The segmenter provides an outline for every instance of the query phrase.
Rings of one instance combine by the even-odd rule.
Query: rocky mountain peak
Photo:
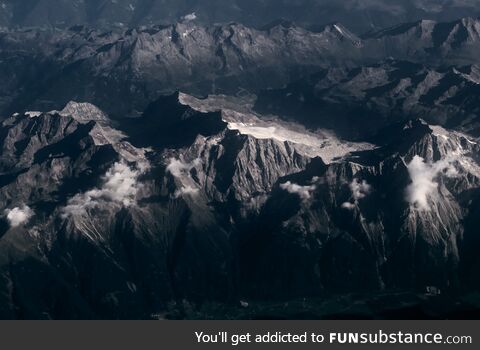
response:
[[[80,123],[87,123],[91,121],[97,122],[101,124],[106,124],[110,122],[110,120],[107,115],[96,106],[90,103],[80,103],[73,101],[71,101],[58,113],[63,116],[70,116]]]

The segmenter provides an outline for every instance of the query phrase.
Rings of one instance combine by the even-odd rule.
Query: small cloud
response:
[[[184,196],[190,195],[192,196],[198,194],[199,190],[199,189],[191,187],[192,186],[183,186],[182,188],[176,191],[175,190],[174,197],[177,198]]]
[[[67,206],[63,208],[63,217],[65,218],[71,215],[75,216],[85,214],[87,210],[97,207],[101,204],[109,202],[128,207],[135,203],[135,198],[140,186],[138,184],[138,177],[148,169],[148,166],[143,165],[139,165],[135,168],[131,168],[123,162],[117,162],[109,169],[103,178],[103,184],[101,188],[96,188],[81,194],[78,194],[69,200]]]
[[[353,198],[358,201],[359,199],[363,199],[364,198],[371,193],[371,187],[364,179],[361,183],[358,179],[354,179],[354,180],[350,185],[350,190],[351,188]]]
[[[179,189],[177,189],[173,195],[176,199],[177,198],[188,195],[192,196],[198,193],[199,189],[194,187],[194,182],[191,176],[190,172],[192,169],[201,165],[201,160],[198,158],[190,162],[185,162],[180,159],[170,158],[169,162],[166,169],[167,173],[172,174],[177,180]]]
[[[310,182],[312,184],[313,184],[321,182],[322,178],[317,176],[313,176]]]
[[[313,185],[309,186],[301,186],[291,182],[289,181],[285,183],[280,185],[280,188],[292,194],[297,194],[301,199],[305,201],[310,199],[311,197],[311,193],[316,190],[316,186]]]
[[[357,205],[350,202],[346,202],[344,203],[343,203],[341,207],[348,210],[352,210],[355,209],[356,206]]]
[[[406,199],[411,205],[421,210],[430,210],[429,199],[438,195],[438,189],[439,185],[438,181],[438,177],[442,174],[448,177],[454,177],[459,174],[453,164],[453,159],[449,158],[432,163],[427,163],[421,156],[415,156],[407,166],[412,183],[406,188]]]
[[[198,18],[197,17],[195,12],[188,14],[182,17],[182,21],[187,22],[193,21]]]
[[[360,199],[362,199],[369,195],[371,193],[372,189],[371,185],[368,184],[365,180],[359,181],[358,179],[354,179],[349,185],[352,195],[351,199],[353,200],[353,204],[351,201],[343,203],[341,207],[348,210],[353,210],[358,204]]]
[[[24,205],[20,208],[21,207],[16,207],[12,209],[6,209],[4,213],[5,213],[7,219],[11,227],[17,227],[23,224],[27,223],[34,214],[33,210],[29,207],[25,205]]]
[[[198,158],[191,162],[184,162],[180,160],[174,158],[170,158],[169,163],[166,169],[167,171],[177,178],[181,178],[185,176],[189,176],[189,174],[188,174],[192,169],[201,164],[201,160]]]

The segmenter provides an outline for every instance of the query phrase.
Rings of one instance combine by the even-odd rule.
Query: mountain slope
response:
[[[395,122],[421,116],[430,123],[458,129],[476,136],[480,135],[478,116],[480,104],[478,97],[479,88],[478,69],[476,65],[458,67],[436,68],[404,61],[390,60],[376,64],[352,69],[329,69],[314,75],[307,79],[302,79],[278,90],[267,90],[259,94],[255,109],[261,112],[283,115],[291,119],[300,120],[311,127],[324,127],[333,129],[350,137],[365,137],[373,134],[381,128]],[[351,127],[354,122],[355,128]]]
[[[23,30],[1,33],[0,38],[0,77],[3,83],[0,89],[0,114],[7,115],[20,111],[60,109],[71,100],[86,101],[99,106],[114,118],[140,115],[147,105],[159,95],[179,90],[200,96],[223,93],[231,95],[281,87],[293,81],[326,68],[349,69],[376,64],[386,60],[397,60],[421,64],[434,70],[445,70],[445,66],[455,66],[461,73],[464,66],[467,71],[455,88],[463,90],[462,80],[469,79],[472,84],[478,82],[477,56],[480,51],[479,21],[466,18],[455,22],[422,21],[384,30],[359,38],[339,23],[326,25],[313,32],[285,22],[280,22],[258,29],[235,23],[222,25],[202,26],[188,21],[166,26],[153,26],[117,31],[94,30],[79,26],[64,30]],[[405,67],[404,78],[415,78],[413,68]],[[476,89],[466,85],[466,94]],[[457,83],[452,77],[449,85]]]
[[[178,93],[155,100],[139,118],[133,119],[139,132],[153,130],[143,138],[132,133],[129,125],[121,125],[122,132],[96,106],[72,102],[61,112],[17,114],[4,121],[0,127],[2,220],[0,225],[1,317],[10,318],[149,318],[181,307],[183,299],[196,304],[210,300],[223,302],[263,298],[292,298],[353,291],[386,292],[394,289],[420,293],[432,286],[452,293],[476,280],[467,273],[478,262],[465,246],[464,234],[471,235],[467,219],[475,213],[480,180],[479,149],[477,141],[463,134],[414,120],[389,126],[372,139],[375,144],[345,142],[331,134],[304,131],[300,125],[251,112],[246,101],[221,95],[202,99]],[[190,134],[181,144],[168,142],[162,135],[162,129]]]
[[[283,292],[291,297],[299,294],[316,295],[322,291],[357,292],[396,288],[411,288],[421,290],[429,286],[435,286],[441,290],[458,287],[462,283],[458,271],[461,261],[471,259],[463,255],[463,221],[467,212],[471,210],[469,200],[471,193],[478,193],[480,176],[477,159],[478,145],[463,135],[448,132],[442,128],[430,127],[422,121],[414,121],[380,133],[388,142],[378,149],[360,153],[349,161],[326,166],[320,162],[313,163],[304,171],[280,180],[262,210],[259,229],[248,236],[243,252],[252,293],[263,298],[272,298]]]
[[[480,23],[478,19],[469,17],[451,22],[437,22],[429,20],[423,20],[413,23],[402,24],[395,27],[368,34],[363,37],[369,41],[371,48],[376,49],[380,48],[386,56],[394,57],[398,59],[412,59],[421,60],[426,58],[433,63],[441,64],[446,60],[454,64],[468,64],[472,62],[470,58],[479,54],[480,30]]]
[[[160,93],[180,89],[203,95],[212,92],[241,93],[244,89],[251,90],[284,85],[293,76],[315,71],[338,57],[347,56],[351,62],[360,57],[358,41],[350,35],[346,37],[330,27],[319,33],[310,32],[299,27],[286,27],[279,25],[263,30],[252,29],[239,24],[205,27],[188,22],[164,27],[157,26],[118,32],[102,32],[76,26],[66,31],[22,31],[3,34],[0,38],[0,74],[4,83],[1,88],[0,113],[10,114],[23,109],[59,109],[72,99],[92,102],[116,117],[139,114]]]

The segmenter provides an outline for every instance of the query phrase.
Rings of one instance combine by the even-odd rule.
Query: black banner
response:
[[[157,321],[49,321],[45,322],[31,321],[1,322],[0,334],[3,349],[29,349],[38,348],[61,349],[197,349],[392,349],[478,349],[477,338],[480,322],[474,321]]]

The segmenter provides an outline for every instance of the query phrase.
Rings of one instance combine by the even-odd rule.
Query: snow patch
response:
[[[179,99],[181,103],[201,112],[215,112],[222,111],[222,120],[226,123],[229,130],[235,130],[244,135],[248,135],[258,139],[269,139],[281,142],[289,142],[294,149],[300,154],[311,158],[321,157],[324,162],[329,163],[337,161],[355,151],[369,150],[375,148],[373,144],[348,142],[340,139],[332,132],[328,130],[320,129],[314,131],[308,130],[302,125],[292,122],[287,122],[275,116],[261,116],[252,111],[256,98],[247,94],[241,97],[234,97],[222,95],[211,95],[204,99],[200,99],[184,94],[180,94]]]
[[[25,115],[31,118],[35,118],[43,114],[41,113],[43,112],[35,111],[28,111],[24,113],[26,114]]]
[[[343,31],[339,26],[335,24],[334,27],[340,34],[345,35]]]
[[[290,142],[300,154],[310,157],[321,157],[324,162],[328,164],[349,154],[354,151],[371,149],[375,146],[365,143],[353,143],[345,142],[337,138],[333,133],[326,130],[318,130],[315,132],[310,132],[297,125],[290,125],[290,127],[274,121],[265,122],[253,119],[249,122],[245,122],[231,121],[235,116],[227,112],[227,117],[231,117],[226,120],[228,129],[235,130],[244,135],[249,135],[257,139],[270,139],[282,142]]]

